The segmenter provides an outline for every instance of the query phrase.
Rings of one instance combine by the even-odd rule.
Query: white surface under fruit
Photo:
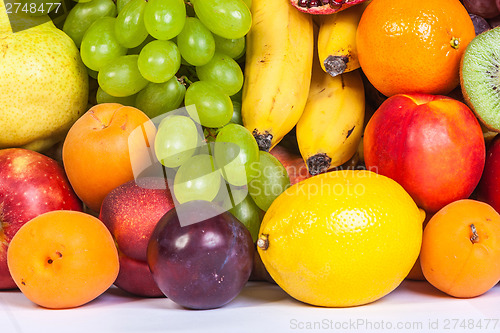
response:
[[[44,310],[32,303],[18,291],[0,292],[0,319],[2,333],[65,333],[69,332],[73,333],[174,332],[252,332],[383,332],[387,331],[400,332],[500,332],[500,284],[482,296],[469,299],[458,299],[443,294],[426,282],[404,281],[396,290],[378,301],[364,306],[349,308],[320,308],[307,305],[294,300],[277,286],[266,282],[249,282],[239,296],[226,306],[218,309],[201,311],[186,310],[165,298],[137,298],[129,296],[115,287],[110,288],[106,293],[84,306],[69,310]]]

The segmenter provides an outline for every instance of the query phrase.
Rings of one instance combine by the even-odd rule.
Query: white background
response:
[[[236,299],[222,308],[211,310],[188,310],[180,307],[166,298],[141,298],[133,297],[113,287],[95,300],[78,308],[61,310],[49,310],[33,304],[18,291],[0,291],[0,333],[63,333],[166,332],[215,332],[219,333],[234,332],[270,333],[281,332],[440,332],[500,332],[500,284],[482,296],[469,299],[456,299],[440,292],[426,282],[412,281],[404,281],[396,290],[376,302],[362,306],[350,308],[323,308],[307,305],[295,300],[282,291],[278,286],[265,282],[250,282]]]

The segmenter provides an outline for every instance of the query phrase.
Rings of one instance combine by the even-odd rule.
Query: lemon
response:
[[[258,250],[265,266],[276,283],[291,296],[303,302],[319,306],[332,307],[344,307],[360,305],[375,301],[389,293],[399,285],[410,271],[419,254],[421,243],[423,214],[409,195],[399,184],[387,177],[368,171],[341,170],[314,176],[289,188],[274,201],[264,217],[259,233]]]

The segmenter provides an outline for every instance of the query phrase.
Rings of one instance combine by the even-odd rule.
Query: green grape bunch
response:
[[[230,211],[256,235],[264,212],[275,197],[285,189],[289,181],[278,161],[260,152],[253,136],[242,124],[241,107],[246,42],[245,38],[252,25],[251,0],[141,0],[92,0],[76,5],[69,14],[63,29],[72,38],[79,49],[83,61],[98,84],[96,99],[99,104],[111,102],[138,107],[158,125],[152,153],[163,170],[159,176],[167,176],[173,197],[179,203],[195,200],[211,201]],[[280,190],[270,192],[270,188]]]
[[[98,87],[95,100],[99,103],[114,102],[137,107],[152,118],[184,106],[195,105],[201,126],[211,128],[219,128],[233,121],[241,124],[241,92],[244,80],[243,69],[246,42],[245,37],[252,25],[251,0],[205,0],[201,1],[167,0],[87,0],[78,2],[70,11],[62,29],[73,39],[92,78],[97,79]]]

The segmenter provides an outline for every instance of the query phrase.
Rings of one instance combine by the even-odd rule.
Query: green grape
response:
[[[235,186],[230,184],[223,180],[222,179],[220,188],[216,197],[213,202],[217,204],[225,210],[229,210],[234,207],[245,199],[248,194],[248,190],[247,186]],[[212,142],[212,148],[214,145]]]
[[[257,206],[253,200],[250,195],[247,195],[244,200],[229,210],[240,222],[246,226],[250,233],[254,242],[256,242],[258,237],[259,233],[260,226],[264,215],[264,212]]]
[[[118,13],[122,11],[121,10],[125,7],[127,3],[131,1],[132,0],[116,0],[117,11]]]
[[[178,81],[175,76],[168,81],[163,83],[150,83],[142,90],[138,94],[136,100],[136,107],[142,111],[151,119],[165,113],[179,108],[184,99],[186,89],[184,85]]]
[[[189,66],[194,67],[190,65],[192,64],[190,64],[181,56],[181,65],[188,66]]]
[[[203,126],[215,128],[224,126],[230,121],[233,112],[233,108],[231,100],[219,87],[212,83],[203,81],[198,81],[191,84],[188,88],[185,95],[185,102],[189,115]],[[192,109],[191,105],[195,105],[196,109]]]
[[[241,112],[241,103],[239,102],[233,101],[233,114],[231,119],[230,122],[236,124],[243,125],[242,117]]]
[[[149,43],[143,48],[138,57],[138,67],[143,77],[152,82],[157,83],[165,82],[171,79],[179,69],[181,64],[181,57],[177,46],[171,41],[156,40]]]
[[[252,18],[250,10],[242,0],[192,0],[191,2],[193,5],[197,16],[204,24],[207,28],[215,34],[228,39],[236,39],[244,37],[250,29],[252,24]]]
[[[172,115],[164,118],[160,123],[155,139],[154,147],[157,159],[165,166],[171,168],[179,167],[193,156],[200,141],[200,136],[196,125],[189,117],[178,115]]]
[[[200,155],[193,156],[180,166],[175,176],[174,183],[174,193],[175,197],[181,204],[189,201],[200,200],[210,201],[214,200],[220,187],[221,177],[219,171],[215,168],[212,156],[205,154],[198,154]]]
[[[138,55],[143,48],[149,43],[156,40],[155,38],[150,35],[148,35],[144,41],[138,46],[133,48],[130,48],[127,53],[127,54],[131,55],[136,54]]]
[[[244,52],[242,55],[242,56],[234,60],[239,64],[240,64],[244,66],[244,65],[246,61],[246,56]]]
[[[103,67],[117,58],[126,54],[127,49],[118,42],[114,33],[114,25],[116,18],[108,17],[103,17],[98,19],[88,28],[83,37],[80,50],[82,61],[87,67],[95,71],[100,71],[102,67]]]
[[[96,71],[90,70],[92,69],[87,68],[87,72],[90,77],[94,79],[97,79],[98,72]]]
[[[146,28],[150,35],[157,39],[164,40],[168,40],[178,35],[183,28],[186,17],[186,10],[184,0],[148,0],[144,13],[144,21]]]
[[[194,66],[200,66],[208,63],[213,56],[215,51],[215,41],[212,34],[203,24],[198,18],[188,17],[186,21],[183,29],[177,37],[177,44],[182,57],[190,64]]]
[[[243,1],[247,6],[250,10],[251,9],[252,1],[253,0],[243,0]]]
[[[259,148],[252,134],[243,126],[236,124],[228,124],[221,129],[218,133],[215,141],[214,154],[216,163],[226,181],[231,184],[237,186],[242,186],[247,184],[255,175],[253,171],[252,164],[259,161]]]
[[[142,77],[137,66],[137,55],[125,55],[117,58],[111,63],[102,68],[98,75],[98,82],[101,88],[110,95],[118,97],[123,97],[133,95],[137,93],[145,87],[148,83],[148,81]]]
[[[186,15],[189,17],[194,17],[196,16],[193,6],[190,4],[186,3]]]
[[[125,5],[116,18],[114,29],[115,29],[115,35],[120,44],[128,48],[133,48],[138,46],[145,40],[148,35],[148,33],[144,24],[144,19],[143,15],[146,4],[146,0],[132,0]]]
[[[96,99],[98,104],[107,103],[118,103],[127,106],[133,106],[135,105],[136,95],[134,95],[123,97],[117,97],[110,95],[104,91],[101,87],[99,87],[96,94]]]
[[[258,207],[266,212],[275,199],[290,186],[290,182],[288,174],[283,165],[272,155],[263,151],[259,151],[260,157],[259,163],[252,165],[255,177],[250,181],[248,186],[249,192]]]
[[[240,90],[240,91],[235,94],[231,96],[230,97],[233,102],[237,102],[242,103],[242,95],[243,89]]]
[[[88,3],[78,3],[73,7],[66,18],[63,26],[63,30],[74,42],[79,49],[84,35],[87,30],[93,22],[102,17],[115,17],[117,13],[116,6],[112,0],[94,0]]]
[[[240,67],[236,61],[230,57],[224,54],[216,52],[210,61],[205,65],[196,67],[196,72],[200,80],[212,82],[217,85],[229,96],[236,94],[242,89],[243,83],[243,73]]]
[[[215,46],[215,51],[221,53],[225,54],[229,56],[234,59],[238,59],[245,51],[245,39],[244,37],[236,39],[227,39],[214,34]]]

